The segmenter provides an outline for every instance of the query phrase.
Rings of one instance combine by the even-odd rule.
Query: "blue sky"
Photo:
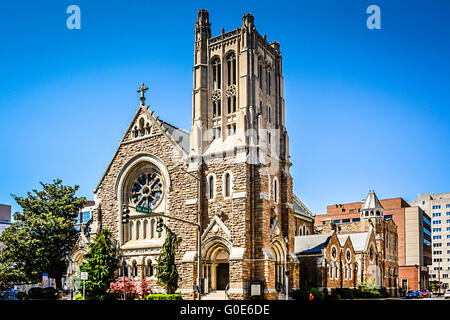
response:
[[[48,182],[61,177],[66,184],[80,185],[79,195],[92,199],[94,189],[110,160],[139,103],[137,89],[142,81],[150,87],[148,102],[159,118],[190,131],[194,25],[198,9],[205,8],[209,10],[213,36],[240,26],[245,13],[253,13],[257,30],[271,41],[280,41],[283,58],[284,87],[294,190],[314,213],[324,213],[328,204],[359,201],[373,188],[381,199],[400,196],[410,202],[420,193],[450,192],[450,89],[450,1],[228,1],[221,3],[206,1],[160,2],[131,0],[125,1],[48,1],[1,1],[0,9],[0,203],[13,205],[13,212],[21,209],[12,201],[11,193],[23,196],[30,190],[39,187],[38,181]],[[66,9],[71,3],[81,7],[81,30],[68,30]],[[381,30],[368,30],[366,8],[373,3],[381,8]]]

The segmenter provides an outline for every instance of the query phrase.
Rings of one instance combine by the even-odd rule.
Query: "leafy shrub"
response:
[[[295,290],[292,293],[292,297],[296,300],[309,300],[310,294],[312,294],[314,298],[314,300],[324,300],[325,296],[324,292],[323,292],[316,288],[309,288],[305,289],[301,289]]]
[[[349,288],[336,288],[332,290],[332,294],[337,294],[343,299],[354,299],[355,297],[354,290]]]
[[[73,299],[76,300],[84,300],[82,295],[80,294],[76,294],[78,295],[75,295]]]
[[[42,299],[57,299],[58,297],[58,291],[53,287],[45,287],[47,288],[43,288],[41,292],[42,294]]]
[[[43,299],[42,288],[30,288],[28,291],[28,297],[31,299]]]
[[[381,287],[383,288],[379,289],[379,293],[381,294],[381,297],[386,298],[390,297],[390,295],[386,288],[385,287]]]
[[[149,294],[146,298],[146,300],[182,300],[182,298],[180,294]]]
[[[17,293],[16,291],[15,297],[20,300],[24,300],[27,299],[27,293],[22,291],[18,291]]]
[[[329,296],[329,300],[339,300],[341,299],[341,295],[339,294],[334,293]]]

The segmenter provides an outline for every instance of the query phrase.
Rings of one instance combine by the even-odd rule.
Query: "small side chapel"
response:
[[[139,89],[140,104],[134,117],[94,191],[95,206],[94,219],[90,226],[92,236],[104,228],[109,229],[116,238],[124,255],[127,266],[125,275],[137,281],[143,278],[155,279],[154,266],[165,239],[165,231],[160,232],[156,229],[158,214],[198,223],[201,227],[164,217],[163,222],[182,239],[177,251],[176,261],[179,274],[179,291],[185,299],[196,299],[195,285],[201,284],[203,295],[215,293],[217,298],[248,299],[256,294],[255,298],[270,299],[284,299],[285,288],[294,289],[299,288],[299,263],[294,251],[294,236],[313,232],[313,216],[293,193],[288,135],[285,126],[285,104],[283,93],[282,56],[279,42],[270,42],[258,32],[252,14],[244,14],[241,27],[212,37],[208,10],[198,10],[195,26],[191,132],[184,131],[160,119],[146,102],[145,94],[148,89],[143,83]],[[130,209],[129,223],[123,223],[123,208]],[[137,211],[137,206],[152,209],[152,215]],[[261,283],[260,295],[249,286],[255,283]],[[201,269],[198,271],[198,258],[201,258]]]

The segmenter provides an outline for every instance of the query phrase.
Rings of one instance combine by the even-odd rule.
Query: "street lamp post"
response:
[[[198,230],[197,251],[197,280],[198,296],[198,300],[201,300],[201,290],[202,286],[201,281],[202,275],[201,252],[202,244],[201,233],[202,225],[201,202],[201,179],[187,171],[178,164],[173,169],[179,169],[190,175],[192,177],[197,180],[197,223],[195,223],[177,218],[171,217],[167,217],[174,219],[187,223],[197,226]],[[201,163],[198,170],[198,174],[200,174]]]

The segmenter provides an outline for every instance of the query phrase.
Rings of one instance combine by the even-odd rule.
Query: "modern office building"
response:
[[[76,220],[75,227],[78,230],[80,230],[86,226],[91,220],[93,216],[95,202],[93,201],[88,201],[79,212],[79,213]]]
[[[381,200],[379,201],[384,209],[384,219],[392,219],[397,226],[398,238],[398,244],[399,286],[405,290],[428,289],[428,266],[432,264],[431,251],[431,218],[418,206],[412,206],[403,199],[399,197]],[[326,224],[326,220],[330,219],[336,224],[343,224],[360,221],[360,213],[364,200],[360,202],[341,204],[336,204],[327,206],[327,214],[319,215],[315,215],[315,225],[318,227]]]
[[[409,202],[410,206],[418,206],[428,214],[431,218],[432,228],[431,227],[432,243],[432,264],[429,270],[430,276],[430,280],[441,282],[442,289],[449,289],[450,281],[449,277],[450,273],[450,193],[444,193],[434,194],[428,193],[426,194],[419,194],[417,201]]]

